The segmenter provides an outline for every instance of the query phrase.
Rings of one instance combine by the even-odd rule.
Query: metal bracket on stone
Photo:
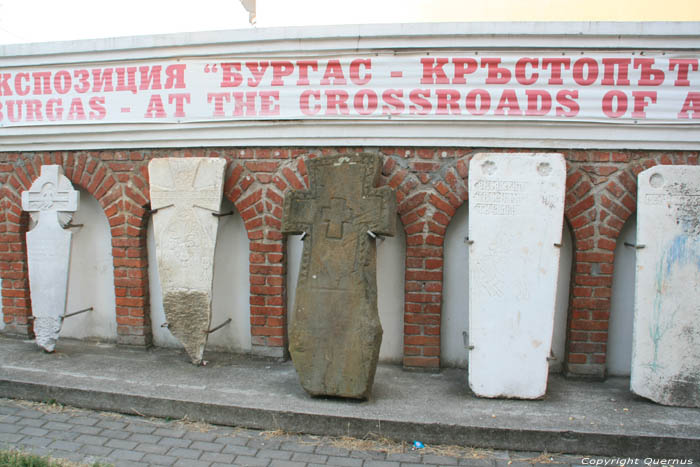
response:
[[[62,316],[61,319],[64,320],[67,318],[75,316],[89,311],[93,311],[93,307],[89,307],[89,308],[82,309]]]
[[[554,243],[553,246],[557,248],[561,248],[562,246],[562,244],[560,243]]]
[[[373,239],[382,241],[384,240],[384,236],[377,234],[370,230],[368,230],[367,233]]]
[[[474,240],[470,240],[468,236],[466,237],[465,237],[464,241],[469,245],[473,244],[474,242]]]
[[[209,330],[202,331],[205,332],[203,333],[210,334],[220,329],[229,324],[232,320],[232,318],[229,318],[221,324]]]
[[[170,205],[163,206],[159,208],[153,209],[148,210],[149,214],[154,214],[158,212],[160,210],[168,208],[174,206],[174,204],[168,204]]]
[[[305,231],[303,232],[302,233],[302,234],[300,238],[301,241],[305,241],[304,240],[307,235],[307,232]]]
[[[234,213],[234,211],[230,211],[230,212],[223,213],[219,212],[212,212],[212,214],[213,216],[218,218],[233,215]]]
[[[161,324],[161,327],[164,328],[169,328],[169,323],[167,322],[163,322],[165,323]]]
[[[624,246],[628,247],[632,247],[636,249],[641,249],[645,248],[646,245],[640,244],[635,244],[628,242],[624,242]]]
[[[554,354],[552,350],[550,350],[550,354],[549,355],[546,359],[548,361],[556,361],[557,359],[557,358]]]
[[[64,228],[80,228],[84,226],[84,224],[77,224],[67,223]]]

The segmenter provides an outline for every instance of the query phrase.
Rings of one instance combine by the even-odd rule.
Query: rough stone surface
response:
[[[695,407],[700,406],[700,166],[658,166],[641,172],[638,177],[637,250],[636,258],[637,266],[635,285],[635,307],[631,377],[631,390],[637,394],[662,404]]]
[[[313,159],[308,162],[310,190],[289,192],[285,199],[282,231],[295,234],[306,233],[290,335],[290,352],[302,386],[310,394],[316,396],[334,396],[363,399],[369,397],[374,378],[382,336],[377,307],[376,262],[376,242],[368,232],[384,235],[394,235],[396,211],[395,195],[389,187],[376,188],[381,168],[380,157],[370,154],[355,154]]]
[[[163,306],[169,329],[182,344],[194,364],[201,364],[210,326],[214,259],[218,222],[218,218],[211,214],[219,210],[222,198],[223,180],[226,163],[225,159],[205,158],[165,158],[152,160],[149,165],[151,207],[156,211],[153,218],[158,269],[163,296]]]
[[[30,189],[22,193],[22,209],[31,213],[34,226],[26,235],[31,300],[34,319],[34,330],[37,344],[48,352],[52,352],[59,335],[65,312],[70,258],[72,232],[63,228],[70,220],[79,205],[79,194],[63,174],[63,169],[57,165],[43,165],[39,179],[35,180]]]
[[[470,387],[478,396],[534,399],[543,397],[547,388],[548,362],[551,346],[562,230],[566,171],[564,157],[559,154],[477,154],[472,158],[469,168],[469,337],[470,349],[468,362]]]

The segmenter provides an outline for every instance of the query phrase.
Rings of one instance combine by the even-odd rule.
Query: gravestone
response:
[[[226,163],[225,159],[205,158],[166,158],[152,160],[149,165],[151,208],[155,211],[153,218],[157,261],[167,327],[182,344],[194,364],[201,364],[211,322],[211,308],[215,249],[218,225],[218,217],[211,215],[220,209],[222,199],[223,181]]]
[[[631,374],[631,391],[661,404],[694,407],[700,407],[700,177],[700,166],[657,166],[641,172],[638,177],[635,297],[635,306]]]
[[[31,229],[26,235],[30,291],[34,321],[34,332],[37,344],[48,352],[53,352],[61,329],[66,305],[72,234],[70,230],[64,229],[79,206],[79,192],[74,190],[68,178],[64,176],[62,167],[55,165],[43,165],[39,176],[29,190],[22,192],[22,209],[31,213]]]
[[[370,396],[382,338],[382,330],[377,310],[376,245],[373,235],[395,235],[396,197],[390,187],[376,188],[382,164],[380,157],[370,154],[356,154],[312,159],[307,162],[310,182],[310,190],[289,192],[284,200],[283,232],[295,234],[305,233],[303,250],[290,335],[290,352],[303,388],[312,396],[332,396],[365,399]]]
[[[468,377],[470,387],[477,396],[533,399],[543,397],[546,391],[548,372],[548,358],[551,348],[563,218],[566,167],[563,155],[544,153],[509,154],[483,153],[473,156],[469,168],[469,340]]]

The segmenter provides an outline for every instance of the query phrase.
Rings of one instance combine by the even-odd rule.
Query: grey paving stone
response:
[[[145,453],[134,451],[127,449],[115,449],[108,457],[118,460],[139,461],[145,456]]]
[[[44,437],[38,437],[28,436],[21,439],[20,444],[39,447],[47,447],[56,440]]]
[[[350,450],[333,446],[327,445],[321,445],[316,448],[315,451],[316,454],[322,454],[332,456],[349,456]]]
[[[161,436],[157,436],[149,434],[137,433],[132,433],[128,439],[128,440],[143,443],[157,444],[162,438]]]
[[[202,461],[198,461],[189,459],[183,460],[184,459],[180,459],[173,465],[176,467],[208,467],[210,466],[210,462]]]
[[[361,467],[364,461],[362,459],[346,457],[333,456],[329,456],[326,462],[327,465],[341,466],[348,467]]]
[[[388,453],[386,456],[386,460],[394,461],[405,462],[421,463],[422,456],[420,454],[411,452],[405,453]]]
[[[156,429],[152,434],[157,436],[161,436],[175,438],[182,438],[187,431],[183,429],[161,428]]]
[[[232,454],[246,456],[255,456],[258,450],[256,449],[245,446],[233,445],[226,445],[222,452],[226,454]]]
[[[259,458],[255,457],[246,456],[238,455],[235,460],[235,465],[248,466],[264,467],[270,465],[270,459]],[[301,464],[302,467],[305,465]]]
[[[313,454],[309,453],[295,452],[290,460],[294,461],[303,462],[310,463],[308,462],[315,463],[325,463],[328,456],[322,455]]]
[[[139,423],[129,423],[123,430],[135,433],[150,434],[154,432],[157,428],[156,426]]]
[[[21,429],[19,433],[22,434],[33,436],[44,436],[49,433],[49,430],[48,430],[41,428],[30,427],[26,427],[22,429]]]
[[[80,452],[88,455],[106,457],[112,453],[113,449],[108,447],[93,445],[86,445],[80,448]]]
[[[4,405],[0,406],[0,415],[11,415],[15,414],[20,410],[19,408],[8,405]]]
[[[425,454],[423,457],[423,464],[448,465],[458,465],[458,459],[450,457],[444,456],[440,456],[429,454]]]
[[[289,461],[279,460],[272,460],[269,465],[269,467],[305,467],[306,464],[302,462]]]
[[[43,427],[43,428],[51,430],[69,430],[74,426],[72,425],[67,423],[52,421],[48,421]]]
[[[127,423],[119,421],[101,419],[96,426],[103,428],[116,430],[120,430],[124,428],[127,424]]]
[[[146,453],[160,455],[164,455],[170,448],[169,446],[165,446],[161,445],[146,443],[142,443],[134,448],[134,450]]]
[[[67,441],[73,441],[82,434],[71,431],[56,430],[52,430],[45,436],[53,439]]]
[[[71,431],[77,432],[83,434],[96,435],[102,432],[103,430],[102,428],[94,426],[84,425],[74,425],[76,426],[72,427]]]
[[[260,449],[277,449],[281,446],[282,442],[281,440],[277,440],[264,438],[259,438],[257,439],[253,438],[248,441],[247,446]]]
[[[250,439],[246,437],[230,436],[225,435],[221,435],[216,438],[215,442],[226,445],[234,445],[245,446]]]
[[[289,451],[285,451],[273,449],[260,449],[256,455],[256,457],[273,459],[288,460],[292,457],[293,452]]]
[[[386,461],[372,460],[368,460],[363,463],[364,467],[400,467],[400,463],[395,461]]]
[[[105,437],[100,436],[86,435],[81,435],[75,439],[75,442],[78,442],[91,445],[102,446],[110,439]]]
[[[297,442],[289,441],[281,444],[280,449],[298,452],[302,452],[311,453],[315,451],[316,445],[310,444],[302,444]]]
[[[14,433],[0,433],[0,442],[4,442],[11,443],[18,442],[24,436]]]
[[[40,427],[46,423],[47,423],[47,421],[42,419],[22,418],[16,422],[17,425],[35,427]]]
[[[176,438],[167,437],[163,437],[158,443],[160,445],[171,447],[187,448],[192,444],[191,440]]]
[[[364,459],[369,460],[386,460],[386,454],[382,452],[376,451],[369,451],[353,450],[350,454],[351,457],[355,457]]]
[[[0,433],[17,433],[21,428],[22,427],[14,424],[4,423],[0,423]]]
[[[204,452],[200,458],[201,461],[220,463],[227,464],[231,464],[236,456],[233,454],[227,454],[208,452]]]
[[[174,456],[179,458],[182,457],[189,459],[197,459],[201,456],[202,452],[201,450],[192,449],[186,448],[181,448],[173,447],[166,453],[169,455]]]
[[[222,451],[225,445],[216,443],[200,441],[194,441],[189,448],[194,449],[199,449],[203,451],[207,451],[215,453],[218,453]]]
[[[12,424],[16,422],[22,418],[11,415],[0,415],[0,423],[3,423]]]
[[[76,416],[78,417],[73,417],[70,421],[70,423],[81,425],[91,426],[95,425],[101,420],[96,417],[92,416]]]
[[[495,459],[479,458],[464,458],[459,460],[459,465],[463,465],[473,467],[495,467]]]
[[[66,422],[70,420],[72,417],[72,415],[67,413],[49,413],[51,414],[46,414],[41,418],[43,418],[48,421],[62,422]]]
[[[114,467],[149,467],[149,464],[144,463],[140,462],[125,460],[119,460],[115,462]]]
[[[189,439],[193,441],[198,441],[209,442],[213,441],[218,437],[218,433],[205,432],[192,431],[185,433],[184,438]]]
[[[68,441],[58,440],[54,440],[49,446],[48,444],[48,448],[58,450],[63,450],[69,452],[75,452],[79,450],[81,446],[80,444]]]
[[[107,429],[103,429],[100,433],[101,436],[109,437],[110,438],[124,440],[130,437],[132,433],[124,431],[118,430]]]
[[[116,439],[110,439],[105,445],[112,448],[126,450],[131,450],[135,448],[139,443],[132,441]]]
[[[36,410],[24,409],[22,409],[17,411],[14,415],[23,418],[35,418],[37,419],[42,417],[43,413]]]
[[[172,456],[163,455],[157,454],[146,454],[142,459],[142,461],[151,464],[157,465],[170,466],[174,464],[177,460],[177,458]]]

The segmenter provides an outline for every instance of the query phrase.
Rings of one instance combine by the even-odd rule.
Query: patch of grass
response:
[[[95,467],[106,467],[112,464],[97,463],[89,464],[82,464],[69,461],[44,457],[13,450],[0,450],[0,467],[82,467],[86,466]]]

